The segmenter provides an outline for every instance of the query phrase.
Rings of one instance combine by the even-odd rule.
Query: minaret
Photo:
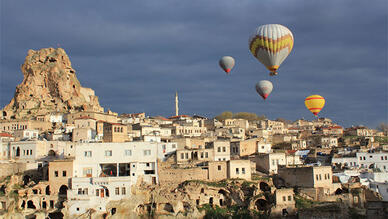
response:
[[[178,101],[179,103],[178,98],[178,94],[176,90],[175,101],[175,113],[177,117],[179,114],[179,112]]]

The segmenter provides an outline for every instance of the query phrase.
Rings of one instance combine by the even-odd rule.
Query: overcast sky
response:
[[[145,112],[149,115],[171,116],[175,114],[174,97],[176,89],[179,94],[180,114],[196,114],[212,117],[224,111],[242,112],[253,112],[271,119],[282,118],[293,120],[301,118],[312,120],[313,116],[304,106],[304,98],[315,93],[326,98],[326,105],[319,115],[330,118],[345,127],[362,124],[375,128],[379,123],[388,121],[388,51],[388,0],[364,1],[327,0],[321,1],[259,1],[255,0],[189,1],[180,0],[116,1],[23,1],[1,0],[0,77],[0,108],[4,107],[12,99],[16,86],[24,79],[20,69],[28,50],[60,46],[67,52],[82,86],[94,89],[103,107],[119,113]],[[292,31],[295,39],[293,50],[280,67],[278,76],[270,77],[265,67],[249,53],[248,39],[258,25],[276,23],[284,25]],[[253,87],[259,80],[271,80],[275,89],[267,100],[263,101]],[[233,56],[237,62],[229,77],[218,67],[218,59],[225,55]]]

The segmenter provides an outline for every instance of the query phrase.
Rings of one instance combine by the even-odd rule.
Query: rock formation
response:
[[[71,66],[71,63],[65,51],[61,48],[56,49],[52,48],[47,48],[37,51],[29,50],[24,63],[21,67],[22,72],[24,76],[22,83],[17,86],[14,97],[6,107],[2,111],[3,118],[10,119],[29,118],[38,115],[46,114],[52,112],[65,112],[90,111],[103,112],[103,108],[100,105],[97,97],[92,89],[88,88],[82,87],[76,76],[75,71]]]

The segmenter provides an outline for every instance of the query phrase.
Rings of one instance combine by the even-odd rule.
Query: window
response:
[[[184,153],[181,153],[181,159],[184,159]]]
[[[185,159],[188,159],[188,153],[185,153]]]
[[[62,176],[65,177],[66,177],[67,173],[66,171],[62,171]]]
[[[242,174],[245,174],[245,168],[242,168]]]
[[[221,152],[221,147],[218,147],[217,150],[219,152]]]
[[[146,166],[149,167],[150,165],[150,163],[146,163]]]
[[[205,158],[208,158],[208,152],[205,152]]]
[[[92,176],[92,168],[84,168],[83,171],[83,176],[90,177]]]
[[[286,201],[286,196],[283,196],[283,201]]]
[[[223,152],[226,152],[226,147],[223,147]]]
[[[204,153],[202,152],[201,151],[200,157],[203,158],[204,157]]]
[[[98,198],[100,190],[98,189],[96,189],[96,195]]]
[[[125,150],[125,156],[132,156],[132,151],[130,150]]]
[[[322,180],[321,175],[320,173],[319,176],[319,180]]]
[[[288,201],[291,201],[292,200],[292,196],[290,194],[288,197]]]
[[[318,175],[316,175],[316,180],[319,180]]]
[[[81,195],[82,193],[82,188],[78,188],[78,195]]]
[[[148,156],[151,155],[151,150],[144,150],[144,156]]]
[[[120,189],[121,188],[117,187],[115,189],[115,194],[118,195],[119,195],[119,191]]]
[[[88,195],[88,188],[85,188],[83,191],[83,193],[84,195]]]
[[[58,177],[59,174],[58,171],[55,171],[55,177]]]
[[[105,156],[112,156],[112,150],[106,150],[105,152]]]
[[[126,195],[126,188],[124,187],[122,187],[122,195]]]
[[[84,154],[85,157],[92,157],[92,151],[85,151]]]
[[[172,144],[172,148],[175,149],[176,148],[176,144]]]
[[[239,174],[239,168],[236,168],[236,174]]]
[[[221,165],[218,165],[218,170],[221,170]]]

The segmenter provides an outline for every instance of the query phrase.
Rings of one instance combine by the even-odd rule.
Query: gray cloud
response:
[[[177,89],[180,94],[180,106],[182,113],[214,116],[225,110],[236,111],[247,111],[265,115],[273,119],[280,117],[293,120],[303,117],[313,119],[312,114],[305,109],[303,101],[306,96],[316,93],[326,97],[327,103],[321,114],[347,126],[354,124],[363,124],[375,127],[380,121],[387,121],[387,46],[387,2],[377,0],[372,4],[366,1],[259,1],[180,1],[174,0],[137,2],[117,1],[113,3],[104,1],[58,2],[45,1],[39,2],[6,0],[1,2],[0,77],[0,104],[4,107],[12,97],[16,86],[22,79],[20,68],[29,49],[61,46],[67,51],[82,85],[94,89],[104,107],[120,113],[146,111],[149,115],[173,115],[174,94]],[[279,76],[270,78],[266,69],[248,52],[248,38],[257,26],[266,23],[280,23],[290,28],[295,37],[295,48],[279,70]],[[274,84],[274,90],[267,102],[261,100],[255,92],[253,84],[262,79],[270,79]],[[218,68],[218,59],[224,55],[233,55],[237,62],[231,76],[227,76]]]

